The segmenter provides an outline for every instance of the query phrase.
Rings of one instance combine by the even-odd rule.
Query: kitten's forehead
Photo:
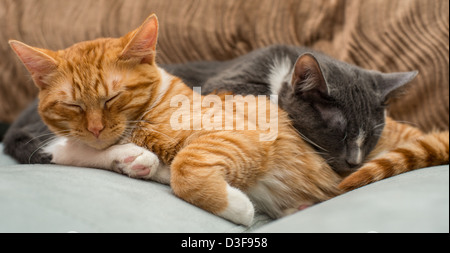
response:
[[[101,38],[94,40],[81,42],[73,45],[65,50],[59,51],[59,55],[67,60],[76,61],[90,60],[94,60],[99,59],[100,56],[104,58],[117,56],[123,49],[123,42],[121,39],[113,38]]]
[[[337,95],[341,95],[349,92],[350,91],[355,91],[367,93],[372,96],[377,95],[376,92],[378,91],[376,82],[378,73],[374,71],[367,70],[354,65],[332,59],[327,56],[321,56],[321,67],[323,70],[324,77],[329,87],[330,92],[333,92]]]
[[[327,83],[329,87],[330,94],[333,99],[346,108],[356,111],[364,111],[377,109],[382,105],[383,100],[379,93],[375,76],[372,72],[349,65],[344,67],[331,67],[332,71],[326,77]]]
[[[83,98],[106,97],[112,92],[117,89],[117,85],[121,79],[121,75],[117,72],[115,67],[117,56],[120,52],[122,45],[117,39],[100,39],[92,41],[82,42],[59,52],[62,61],[62,65],[65,75],[65,79],[60,90],[73,99],[76,100]]]
[[[76,101],[81,100],[91,100],[108,97],[116,92],[119,88],[119,84],[121,83],[122,77],[120,73],[113,71],[105,71],[107,72],[88,75],[86,72],[83,76],[81,76],[75,72],[73,72],[68,79],[67,77],[60,86],[60,94],[65,96],[69,99]]]

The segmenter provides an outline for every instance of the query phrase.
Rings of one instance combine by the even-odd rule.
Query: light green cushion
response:
[[[381,233],[392,232],[412,233],[419,232],[434,232],[449,233],[449,166],[438,166],[440,167],[427,168],[407,173],[380,181],[376,183],[369,185],[322,203],[295,215],[281,219],[261,228],[256,232],[327,232],[331,233],[338,232],[360,233],[377,232]]]
[[[85,232],[244,232],[247,228],[233,224],[187,203],[173,195],[169,186],[129,178],[115,173],[93,169],[68,167],[53,165],[12,165],[0,167],[0,232],[66,232],[70,231]]]
[[[236,225],[193,206],[174,196],[169,186],[156,183],[133,179],[111,172],[86,168],[80,168],[51,165],[20,165],[4,154],[0,154],[0,232],[201,232],[390,232],[449,232],[449,179],[448,166],[428,168],[408,173],[375,183],[312,207],[288,217],[273,222],[264,215],[257,215],[253,226],[249,228]]]

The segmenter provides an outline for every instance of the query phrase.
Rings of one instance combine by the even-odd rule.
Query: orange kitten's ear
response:
[[[48,75],[57,69],[58,64],[56,60],[44,52],[46,50],[34,48],[23,43],[18,41],[10,40],[9,43],[12,48],[26,67],[31,74],[34,81],[37,86],[41,89],[45,89],[48,84],[47,84],[45,80]]]
[[[153,14],[147,18],[145,22],[134,33],[134,34],[125,47],[121,54],[120,59],[139,59],[141,63],[147,63],[151,64],[154,62],[158,33],[158,20],[155,14]]]

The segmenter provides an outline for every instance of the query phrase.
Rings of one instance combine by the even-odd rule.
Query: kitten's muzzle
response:
[[[331,166],[333,170],[341,176],[346,176],[354,172],[362,166],[362,163],[354,163],[351,159],[350,162],[345,159],[339,159],[339,160],[334,162],[330,162],[330,166]]]
[[[104,126],[102,125],[96,125],[88,127],[88,131],[90,132],[98,139],[101,133],[104,128]]]

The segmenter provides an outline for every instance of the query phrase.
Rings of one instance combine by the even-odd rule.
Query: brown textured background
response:
[[[35,97],[37,92],[26,71],[9,48],[8,39],[17,39],[34,46],[55,49],[62,49],[76,42],[101,37],[118,37],[139,26],[150,13],[156,13],[160,19],[159,63],[176,63],[194,60],[214,59],[223,60],[232,58],[258,48],[276,43],[308,46],[324,52],[338,59],[367,68],[387,72],[419,70],[420,74],[410,86],[406,94],[393,102],[390,113],[394,118],[412,123],[426,130],[435,128],[449,129],[449,0],[247,0],[38,0],[0,0],[0,122],[11,122],[26,105]]]

